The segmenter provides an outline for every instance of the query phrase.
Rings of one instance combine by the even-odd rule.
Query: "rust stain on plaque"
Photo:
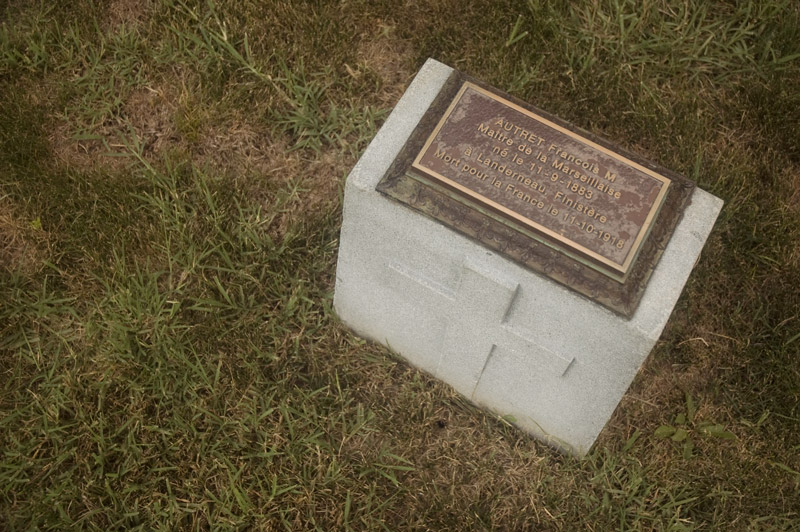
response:
[[[412,168],[435,182],[499,215],[524,226],[550,246],[557,248],[603,273],[622,282],[626,277],[666,196],[671,180],[535,113],[469,82],[465,81],[412,163]]]

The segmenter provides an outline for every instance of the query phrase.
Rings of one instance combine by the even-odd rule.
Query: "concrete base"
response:
[[[335,309],[342,321],[358,334],[385,345],[416,366],[445,381],[470,400],[504,416],[512,416],[517,425],[540,439],[580,456],[587,453],[659,337],[722,207],[722,200],[697,189],[650,280],[636,314],[628,320],[554,282],[529,271],[460,234],[376,192],[375,187],[453,70],[439,62],[428,60],[347,179],[334,300]]]

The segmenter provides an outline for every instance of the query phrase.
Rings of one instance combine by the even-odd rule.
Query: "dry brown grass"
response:
[[[80,171],[89,171],[102,168],[118,171],[128,165],[128,161],[117,156],[128,151],[122,140],[137,139],[143,148],[143,155],[153,159],[165,155],[168,150],[177,148],[180,141],[176,131],[175,118],[183,94],[177,91],[182,84],[180,79],[158,80],[132,91],[121,108],[120,115],[92,129],[89,135],[79,133],[70,119],[62,114],[52,117],[49,124],[51,149],[56,160],[62,168],[70,168]]]
[[[42,229],[40,220],[26,219],[19,214],[10,200],[6,197],[0,195],[0,268],[7,271],[16,270],[27,276],[33,275],[44,267],[44,261],[49,257],[50,249],[50,240],[46,231]]]
[[[47,144],[45,149],[2,150],[0,159],[10,195],[0,201],[0,259],[24,273],[0,284],[0,339],[3,466],[0,471],[0,529],[122,528],[238,529],[591,530],[756,530],[765,516],[763,529],[788,530],[797,522],[797,370],[796,357],[798,241],[796,228],[800,188],[796,156],[767,151],[778,131],[754,105],[783,116],[770,91],[745,99],[767,68],[755,54],[741,79],[715,69],[713,81],[694,83],[677,61],[687,48],[647,52],[644,47],[666,34],[648,31],[623,39],[615,19],[599,35],[566,4],[482,2],[259,2],[222,0],[179,3],[116,1],[57,4],[50,19],[42,2],[24,2],[13,14],[33,13],[15,44],[23,59],[6,69],[20,79],[6,84],[16,99],[0,103],[0,142],[14,149],[18,137]],[[428,54],[586,125],[597,124],[618,143],[669,160],[668,167],[690,173],[699,158],[701,184],[728,201],[665,333],[585,461],[565,457],[468,403],[450,388],[350,334],[331,313],[341,186],[373,130],[362,108],[390,109]],[[696,454],[685,460],[678,442],[657,439],[653,432],[685,409],[686,391],[698,402],[697,421],[723,424],[737,439],[712,439],[691,426]],[[632,3],[584,5],[637,21]],[[722,24],[730,41],[735,28],[729,15],[712,13],[697,24]],[[527,36],[511,47],[503,45],[519,14]],[[43,42],[53,54],[39,62],[32,51]],[[244,55],[246,34],[252,58],[242,60],[211,33]],[[128,153],[135,139],[146,165]],[[768,30],[791,32],[794,24],[775,23]],[[31,225],[41,211],[45,231]],[[63,30],[76,29],[77,45]],[[307,132],[319,143],[302,144]],[[46,259],[57,267],[39,272]],[[582,74],[580,61],[595,61]],[[300,128],[282,127],[296,117]],[[784,37],[784,51],[797,47]]]
[[[135,27],[144,23],[156,5],[156,0],[110,0],[106,8],[106,15],[103,21],[103,26],[106,31],[115,31],[122,26]]]
[[[357,49],[358,63],[355,68],[348,68],[348,73],[355,78],[373,73],[379,81],[377,93],[377,101],[383,105],[393,105],[399,98],[413,75],[414,71],[411,61],[413,57],[413,49],[410,42],[399,37],[395,26],[390,23],[380,20],[375,20],[366,27],[378,28],[377,34],[370,33],[361,35]]]

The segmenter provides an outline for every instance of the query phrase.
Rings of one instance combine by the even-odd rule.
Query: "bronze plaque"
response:
[[[413,167],[436,181],[498,213],[519,222],[567,253],[580,256],[612,277],[624,279],[664,199],[671,180],[472,83],[465,82],[413,162]]]
[[[663,250],[693,186],[688,180],[621,150],[546,113],[458,73],[452,76],[377,189],[468,235],[526,265],[629,317],[636,308],[649,275]]]

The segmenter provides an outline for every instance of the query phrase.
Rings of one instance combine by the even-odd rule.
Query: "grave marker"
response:
[[[447,382],[470,400],[515,419],[520,427],[558,447],[580,455],[588,451],[661,333],[723,203],[694,186],[690,181],[438,63],[429,59],[347,179],[334,306],[342,321],[361,335],[386,345],[412,363]]]

